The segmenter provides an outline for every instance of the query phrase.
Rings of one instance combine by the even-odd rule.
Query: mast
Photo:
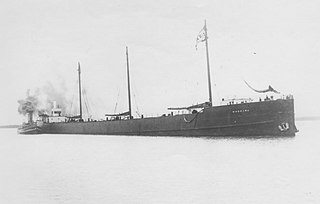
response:
[[[80,63],[78,61],[78,71],[79,85],[79,100],[80,114],[80,121],[82,121],[82,107],[81,92],[81,79],[80,75],[81,75]]]
[[[128,100],[129,104],[128,102],[129,108],[129,115],[130,119],[132,118],[131,107],[131,99],[130,86],[130,82],[129,67],[129,61],[128,52],[128,48],[126,45],[126,53],[127,69],[127,75],[128,91]]]
[[[205,25],[204,23],[205,40],[206,52],[207,64],[207,68],[208,82],[209,98],[210,105],[211,107],[213,103],[212,102],[212,96],[211,85],[210,70],[209,59],[208,44],[208,37],[207,33],[206,20],[204,21]]]

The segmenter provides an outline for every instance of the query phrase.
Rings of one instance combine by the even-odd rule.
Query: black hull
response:
[[[268,136],[294,136],[297,131],[295,124],[294,113],[294,103],[293,99],[281,99],[259,102],[228,105],[205,108],[202,112],[195,114],[186,114],[180,115],[138,119],[110,121],[84,122],[54,123],[44,123],[41,129],[41,133],[48,134],[84,134],[107,135],[131,135],[154,136],[202,136],[215,137],[224,136],[245,137]]]

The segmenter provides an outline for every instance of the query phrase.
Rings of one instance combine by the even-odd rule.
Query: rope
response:
[[[83,89],[83,93],[85,101],[84,100],[87,111],[88,116],[90,116],[91,110],[89,102],[86,91],[84,90],[86,89]]]
[[[139,109],[137,103],[136,97],[134,93],[133,94],[134,98],[137,111],[136,112],[139,117],[141,117]]]
[[[72,112],[73,101],[74,99],[74,94],[73,94],[71,102],[70,113]]]
[[[97,113],[97,109],[98,105],[97,107],[94,102],[93,103],[92,98],[91,100],[89,96],[88,103],[90,112],[94,114],[95,116],[99,115]]]
[[[114,114],[116,113],[118,102],[120,93],[120,89],[119,89],[116,103],[115,105]]]
[[[137,90],[134,82],[135,81],[131,82],[132,86],[132,92],[134,100],[136,111],[136,115],[137,113],[138,117],[141,117],[140,111],[138,105],[138,97],[136,95],[137,91],[135,90]],[[139,103],[140,105],[140,100]]]

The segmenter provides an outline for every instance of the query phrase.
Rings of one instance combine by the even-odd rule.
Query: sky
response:
[[[0,10],[0,91],[1,95],[0,114],[0,125],[21,123],[25,118],[18,113],[18,100],[26,98],[26,93],[29,88],[31,94],[40,90],[44,93],[50,90],[65,97],[71,107],[64,107],[71,112],[77,107],[77,62],[81,63],[83,88],[85,95],[84,113],[95,118],[103,118],[105,113],[123,112],[128,110],[125,49],[128,45],[132,94],[132,109],[134,113],[157,116],[167,112],[168,107],[186,106],[208,101],[205,48],[203,43],[198,45],[198,50],[195,49],[196,38],[206,19],[208,30],[209,53],[214,105],[219,105],[222,98],[257,98],[266,96],[255,93],[246,86],[244,80],[257,89],[265,89],[270,85],[284,95],[291,94],[295,97],[295,111],[297,117],[308,116],[320,116],[320,109],[317,104],[319,100],[320,34],[320,1],[276,0],[227,0],[223,1],[213,0],[188,0],[184,1],[164,0],[136,0],[132,1],[116,0],[92,0],[88,1],[78,0],[28,0],[22,1],[2,0]]]

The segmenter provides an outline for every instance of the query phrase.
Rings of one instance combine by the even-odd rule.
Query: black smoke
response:
[[[56,102],[60,109],[61,108],[63,112],[65,112],[67,107],[70,106],[70,101],[69,103],[66,97],[67,91],[67,89],[64,83],[60,83],[60,84],[57,89],[51,82],[47,81],[45,85],[40,88],[36,88],[31,95],[31,91],[28,89],[26,94],[26,98],[24,99],[18,100],[18,112],[23,115],[27,115],[26,114],[31,112],[34,114],[41,114],[45,113],[48,114],[50,113],[52,108],[53,108],[53,101],[57,101]]]
[[[39,101],[37,97],[34,95],[30,95],[30,90],[27,90],[27,95],[26,99],[24,99],[18,100],[19,105],[18,110],[19,113],[23,115],[27,115],[25,114],[30,113],[38,112]]]

